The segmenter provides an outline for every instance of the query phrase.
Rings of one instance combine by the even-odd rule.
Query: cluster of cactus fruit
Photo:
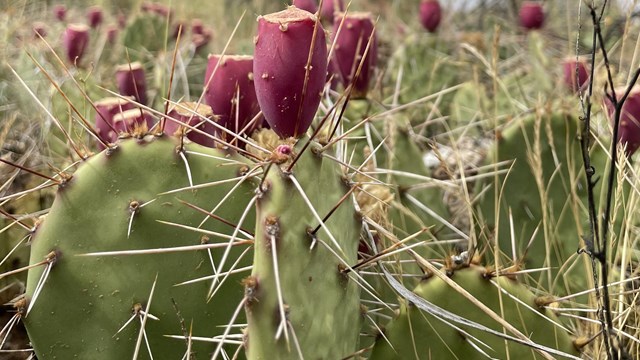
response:
[[[90,156],[78,150],[79,161],[47,178],[42,187],[56,187],[54,204],[31,226],[3,210],[12,225],[26,227],[30,254],[25,292],[11,301],[16,314],[0,332],[0,344],[17,321],[25,324],[34,353],[41,359],[118,359],[127,358],[369,359],[579,358],[597,329],[562,318],[564,302],[574,305],[576,295],[593,288],[588,258],[576,255],[587,226],[582,215],[587,203],[579,140],[580,130],[573,102],[553,99],[499,127],[484,159],[464,167],[434,146],[429,152],[439,163],[435,169],[424,164],[424,136],[415,124],[424,121],[425,114],[387,108],[373,100],[381,50],[375,14],[350,10],[339,0],[296,1],[284,10],[258,17],[253,54],[209,54],[197,101],[162,101],[154,91],[143,56],[115,67],[112,96],[88,101],[95,122],[83,124],[98,152]],[[132,49],[152,33],[169,35],[170,9],[145,2],[143,14],[128,22],[121,40]],[[80,66],[92,30],[101,26],[105,16],[99,7],[87,10],[87,24],[68,24],[62,39],[68,66]],[[442,113],[484,112],[492,90],[478,80],[454,87]],[[619,138],[629,158],[640,146],[640,91],[634,88],[622,109]],[[585,91],[590,77],[586,60],[571,57],[559,66],[568,96]],[[437,0],[421,0],[418,20],[431,38],[440,24],[444,12]],[[525,2],[520,9],[520,25],[530,31],[542,28],[545,15],[539,2]],[[194,51],[211,39],[211,31],[195,21],[191,28]],[[429,51],[430,41],[414,37],[391,63],[410,51]],[[603,148],[594,146],[591,157],[597,169],[611,165]],[[494,112],[509,112],[517,101],[509,93],[507,104],[495,103]],[[620,229],[633,226],[631,219],[616,217],[613,222]],[[54,17],[64,22],[67,9],[55,6]],[[619,191],[632,199],[633,187],[625,182]],[[461,210],[442,199],[453,196],[463,203]],[[632,200],[620,205],[619,214],[632,211]],[[450,73],[437,86],[454,86]],[[19,194],[1,199],[20,202]],[[579,300],[593,307],[593,297]],[[612,258],[630,261],[614,251]],[[400,74],[390,76],[400,84]],[[610,116],[615,112],[605,101]]]

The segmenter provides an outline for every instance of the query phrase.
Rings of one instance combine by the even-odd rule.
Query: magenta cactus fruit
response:
[[[195,50],[195,52],[199,52],[200,51],[207,45],[208,45],[211,40],[213,36],[213,35],[212,31],[208,28],[205,27],[202,31],[202,33],[200,34],[192,34],[192,36],[191,40]]]
[[[83,24],[69,24],[66,29],[63,35],[63,43],[68,60],[73,64],[79,64],[85,51],[89,41],[89,27]]]
[[[336,13],[334,21],[334,34],[338,34],[335,42],[334,56],[332,60],[336,66],[340,74],[345,89],[349,84],[353,84],[352,98],[365,98],[368,90],[370,80],[373,74],[377,60],[377,42],[373,17],[371,13],[367,12],[355,12],[351,13]],[[356,73],[360,67],[360,74]],[[338,32],[338,26],[342,28]]]
[[[193,19],[191,23],[191,32],[194,34],[203,34],[204,30],[204,24],[201,19],[196,19]]]
[[[118,27],[114,25],[110,25],[106,30],[106,39],[108,44],[114,44],[117,38],[119,32]]]
[[[172,12],[171,8],[161,3],[155,3],[153,7],[152,11],[159,16],[162,17],[169,19],[171,18]]]
[[[204,83],[204,99],[218,117],[217,123],[235,133],[239,133],[259,113],[260,109],[256,96],[253,73],[253,56],[239,55],[224,55],[221,60],[221,55],[210,54],[208,58],[208,63]],[[260,126],[261,120],[243,132],[249,136],[252,131]],[[223,132],[220,137],[226,138]]]
[[[584,89],[586,86],[590,76],[586,60],[583,58],[578,58],[578,60],[574,57],[568,57],[563,60],[564,82],[567,87],[574,92],[577,92]]]
[[[330,22],[328,23],[333,23],[334,19],[335,12],[340,12],[345,11],[344,0],[323,0],[320,11],[321,18],[325,21]]]
[[[545,16],[543,7],[541,2],[534,1],[525,1],[522,5],[519,12],[519,17],[521,26],[528,30],[534,30],[542,28],[545,20]]]
[[[32,26],[34,34],[34,38],[38,39],[39,37],[43,38],[47,36],[47,29],[45,24],[41,22],[34,22]]]
[[[133,108],[135,109],[126,110],[113,116],[113,127],[119,133],[117,134],[125,133],[129,134],[134,132],[138,129],[148,130],[153,126],[154,122],[152,115],[148,111],[138,108]]]
[[[442,15],[442,10],[440,4],[438,0],[423,0],[420,4],[419,14],[419,18],[422,25],[427,31],[432,32],[436,31],[440,23]]]
[[[214,147],[214,141],[213,136],[215,132],[215,128],[211,123],[214,119],[214,114],[210,106],[201,103],[191,102],[180,102],[169,111],[168,116],[173,120],[165,120],[164,133],[173,136],[182,136],[184,130],[187,138],[194,142],[207,147]],[[187,127],[181,125],[185,124],[202,131],[207,134],[204,134],[193,130]],[[176,123],[173,119],[178,120]]]
[[[300,9],[305,10],[312,13],[316,13],[318,9],[317,1],[315,0],[293,0],[291,5],[293,5]]]
[[[117,139],[118,135],[115,131],[113,119],[115,115],[134,108],[133,103],[129,100],[116,97],[108,97],[96,102],[95,105],[97,111],[95,119],[95,123],[97,134],[103,141],[109,143],[113,142]],[[104,148],[100,142],[98,145],[100,149]]]
[[[91,28],[96,28],[102,24],[103,18],[103,11],[101,7],[97,6],[91,6],[87,11],[87,19],[88,23]]]
[[[58,21],[64,21],[66,17],[66,13],[67,9],[65,5],[63,4],[58,4],[53,6],[53,13],[55,17]]]
[[[253,71],[257,98],[266,120],[274,131],[281,137],[298,137],[305,133],[315,116],[321,97],[327,74],[327,46],[323,28],[315,15],[291,5],[284,11],[258,17],[258,34],[255,40],[255,46]]]
[[[132,96],[139,104],[147,104],[145,72],[142,66],[139,62],[133,62],[135,63],[119,65],[116,69],[116,80],[120,95]]]
[[[625,145],[625,151],[628,157],[633,155],[640,146],[640,86],[634,86],[622,107],[618,131],[618,142]],[[605,99],[605,104],[609,117],[612,123],[614,122],[615,108],[609,99]],[[619,99],[625,94],[626,88],[616,88],[616,95]]]

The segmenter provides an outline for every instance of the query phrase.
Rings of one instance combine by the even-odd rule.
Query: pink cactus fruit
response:
[[[209,28],[204,28],[201,34],[193,34],[191,40],[195,50],[195,52],[198,52],[205,48],[209,43],[213,37],[212,32]]]
[[[521,26],[528,30],[534,30],[542,28],[545,20],[545,16],[543,7],[541,2],[534,1],[525,1],[521,6],[519,13],[519,18]]]
[[[568,57],[563,60],[564,82],[567,87],[574,92],[577,92],[584,89],[586,86],[590,76],[586,61],[584,58],[580,58],[576,61],[576,57]]]
[[[172,12],[170,7],[165,5],[161,3],[156,3],[153,7],[152,11],[159,16],[162,17],[169,19],[171,18]]]
[[[147,130],[152,128],[154,124],[153,116],[148,111],[138,108],[133,108],[135,109],[126,110],[113,116],[113,126],[118,134],[125,133],[129,134],[141,128],[142,129]]]
[[[120,95],[131,96],[140,104],[147,104],[146,85],[145,74],[144,69],[139,61],[133,63],[120,65],[116,67],[116,80]]]
[[[191,24],[191,31],[192,35],[191,40],[196,52],[200,51],[203,48],[210,42],[213,36],[212,30],[205,26],[201,19],[194,19]],[[177,29],[176,31],[176,38],[177,36]],[[184,27],[183,30],[184,33]]]
[[[113,25],[110,25],[106,30],[106,37],[107,43],[112,45],[116,42],[118,34],[119,31],[117,26]]]
[[[201,19],[196,19],[193,19],[191,23],[191,32],[194,34],[203,34],[204,30],[204,24]]]
[[[339,71],[345,89],[349,84],[353,84],[352,98],[365,98],[368,91],[369,84],[373,74],[377,60],[377,41],[374,26],[374,22],[372,14],[368,12],[355,12],[351,13],[336,13],[334,21],[334,36],[336,36],[333,61]],[[360,74],[356,73],[360,66]],[[356,79],[354,75],[358,75]]]
[[[97,6],[91,6],[87,11],[87,19],[88,23],[91,28],[96,28],[102,24],[103,20],[103,11],[101,7]]]
[[[333,23],[334,17],[335,12],[340,12],[345,11],[344,0],[323,0],[320,11],[321,19],[330,23]]]
[[[118,135],[114,130],[114,126],[113,117],[118,114],[134,108],[134,104],[129,100],[116,97],[107,97],[95,103],[97,111],[95,119],[95,123],[97,134],[104,142],[109,143],[113,142],[117,139]],[[98,146],[101,150],[105,147],[99,141]]]
[[[441,21],[442,14],[442,10],[440,4],[438,0],[423,0],[420,4],[419,14],[419,18],[422,25],[427,31],[432,33],[436,31]]]
[[[316,13],[318,9],[317,1],[315,0],[293,0],[291,5],[293,5],[300,9],[305,10],[312,13]]]
[[[56,19],[61,22],[65,20],[66,16],[67,9],[65,5],[63,4],[57,4],[53,6],[53,13]]]
[[[317,111],[326,79],[327,69],[327,47],[324,30],[315,15],[290,5],[286,10],[258,17],[258,34],[255,40],[254,62],[253,71],[257,98],[264,116],[271,128],[281,137],[298,137],[304,134],[310,125]]]
[[[629,156],[633,155],[640,146],[640,86],[634,86],[622,107],[618,131],[618,142],[625,145],[625,153]],[[615,108],[612,102],[606,98],[605,105],[612,125],[614,121]],[[616,88],[616,95],[619,101],[625,93],[626,88]]]
[[[47,35],[47,30],[46,25],[42,22],[34,22],[32,26],[34,34],[34,38],[37,39],[40,37],[45,38]]]
[[[215,122],[237,134],[259,113],[260,109],[256,96],[253,73],[253,56],[237,55],[224,55],[221,61],[221,55],[211,55],[209,57],[204,83],[205,92],[204,97],[205,101],[219,118]],[[249,136],[252,131],[261,125],[261,119],[249,128],[243,132]],[[228,138],[224,133],[220,133],[222,138]]]
[[[117,16],[116,21],[117,19],[117,23],[120,29],[125,29],[127,24],[127,16],[123,13],[119,13]]]
[[[68,60],[73,64],[79,64],[88,45],[89,39],[89,27],[83,24],[69,24],[66,29],[63,35],[63,43]]]
[[[193,102],[180,102],[169,111],[168,116],[179,121],[169,120],[165,120],[164,133],[173,136],[182,136],[182,131],[186,131],[186,137],[192,141],[201,145],[209,147],[214,147],[214,141],[213,136],[215,132],[215,128],[211,123],[214,119],[214,114],[210,106],[205,104]],[[205,134],[201,133],[183,125],[184,124],[204,132]]]

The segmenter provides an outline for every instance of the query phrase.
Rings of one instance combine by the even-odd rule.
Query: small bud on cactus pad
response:
[[[620,118],[618,133],[618,141],[626,146],[625,151],[628,157],[633,155],[640,146],[640,86],[634,86],[622,107]],[[605,99],[605,105],[612,124],[615,120],[615,107],[609,99]],[[619,101],[625,93],[626,88],[616,88],[616,95]]]
[[[142,66],[139,62],[133,62],[135,63],[119,65],[116,69],[116,78],[117,84],[120,94],[127,96],[132,96],[135,100],[141,104],[147,104],[145,72]]]
[[[89,27],[83,24],[69,24],[66,29],[63,35],[63,42],[68,60],[73,64],[80,63],[82,57],[89,42]]]
[[[573,92],[577,92],[585,87],[589,78],[589,73],[586,61],[582,58],[577,59],[574,57],[566,57],[563,63],[564,77],[564,81],[567,87],[573,91]]]
[[[137,108],[124,111],[113,116],[113,127],[119,134],[122,133],[132,134],[138,129],[143,129],[145,132],[152,127],[154,123],[152,115],[146,110]]]
[[[174,106],[168,114],[171,118],[180,121],[166,120],[164,127],[164,133],[175,136],[181,136],[181,125],[185,124],[209,134],[209,136],[192,130],[188,127],[184,127],[187,134],[187,138],[194,142],[207,147],[214,147],[214,143],[213,136],[215,132],[215,127],[208,121],[203,118],[213,121],[214,114],[210,106],[203,104],[199,104],[195,102],[180,102]]]
[[[522,5],[519,12],[519,17],[521,26],[529,30],[541,29],[544,23],[545,17],[543,8],[542,3],[533,1],[525,1]]]
[[[214,113],[219,116],[217,123],[235,133],[239,133],[258,113],[260,109],[256,96],[253,73],[253,56],[227,55],[220,61],[221,55],[210,54],[208,59],[208,63],[204,81],[205,95],[205,102],[212,108]],[[250,135],[252,131],[260,125],[261,121],[250,128],[245,130],[245,134]],[[224,132],[221,137],[225,138]]]
[[[58,4],[53,7],[53,13],[56,19],[60,21],[64,21],[66,16],[66,12],[67,10],[65,5],[61,4]]]
[[[97,110],[95,120],[97,134],[102,140],[108,143],[113,142],[117,139],[118,135],[114,130],[114,126],[113,117],[118,114],[134,108],[134,105],[129,100],[115,97],[111,97],[100,100],[94,104]],[[102,149],[102,144],[97,145]]]
[[[45,23],[40,22],[36,22],[33,24],[34,38],[38,39],[39,37],[43,38],[47,36],[47,32]]]
[[[422,25],[427,31],[432,32],[436,31],[440,23],[442,14],[442,10],[440,5],[437,0],[423,0],[420,4],[420,10],[419,15],[420,21]]]
[[[345,8],[343,0],[323,0],[320,11],[321,17],[324,21],[331,23],[334,21],[334,16],[335,12],[342,12]]]
[[[293,5],[300,9],[305,10],[312,13],[316,13],[318,9],[317,1],[315,0],[293,0],[291,5]]]
[[[335,57],[331,60],[336,62],[339,71],[345,88],[350,84],[353,84],[352,98],[365,98],[368,90],[369,83],[373,73],[377,60],[377,41],[374,26],[374,22],[371,13],[365,12],[356,12],[352,13],[336,13],[334,21],[334,33],[339,35],[335,41]],[[360,66],[360,72],[355,81],[353,80]],[[341,27],[338,33],[338,27]]]
[[[254,65],[253,70],[257,97],[262,111],[271,128],[281,137],[298,137],[305,133],[313,120],[319,104],[327,73],[327,47],[324,30],[314,14],[291,6],[283,11],[258,17],[258,34],[255,40]]]
[[[101,24],[103,20],[103,11],[101,7],[97,6],[92,6],[94,7],[90,7],[87,11],[87,17],[88,23],[91,28],[96,28],[101,25]]]

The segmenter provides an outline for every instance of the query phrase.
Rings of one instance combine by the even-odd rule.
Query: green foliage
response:
[[[122,359],[132,357],[140,329],[140,315],[123,329],[118,331],[131,317],[138,305],[161,320],[146,319],[146,338],[155,356],[179,359],[186,351],[186,341],[164,337],[168,335],[182,336],[192,330],[194,336],[212,336],[223,332],[219,326],[226,324],[242,296],[241,274],[230,276],[211,301],[206,301],[211,281],[175,287],[179,283],[212,274],[212,261],[219,271],[227,271],[220,263],[224,248],[219,249],[137,255],[108,255],[87,257],[82,254],[98,252],[159,249],[208,243],[224,244],[230,241],[213,233],[232,234],[233,228],[185,205],[182,201],[208,210],[222,203],[216,214],[228,221],[238,223],[252,193],[253,185],[249,179],[232,191],[233,183],[171,193],[165,192],[189,187],[190,183],[185,164],[177,152],[178,142],[172,139],[149,138],[124,141],[110,153],[104,152],[85,162],[59,190],[50,212],[37,230],[32,243],[31,263],[38,263],[53,251],[56,259],[33,307],[24,320],[36,353],[42,358]],[[193,183],[197,185],[234,178],[248,169],[245,159],[195,145],[188,145],[185,150]],[[27,300],[32,301],[44,270],[43,265],[30,270],[27,285]],[[239,260],[241,267],[250,264],[250,254],[238,259],[248,245],[232,247],[226,265]],[[202,359],[211,351],[212,345],[194,343],[192,349]],[[241,227],[252,228],[254,216],[247,216]],[[147,358],[146,346],[141,343],[140,358]],[[152,301],[151,289],[157,279]]]
[[[312,144],[296,163],[290,175],[283,171],[289,164],[271,166],[265,181],[265,187],[257,204],[256,236],[255,255],[251,283],[247,287],[248,298],[246,308],[249,322],[248,335],[248,359],[296,359],[301,358],[336,359],[345,357],[355,352],[360,328],[359,289],[353,274],[344,273],[345,268],[355,263],[360,235],[360,229],[356,220],[356,214],[349,198],[338,207],[336,211],[314,236],[309,233],[320,223],[318,217],[325,217],[348,190],[342,180],[342,171],[336,163],[316,152],[317,144]],[[281,323],[281,308],[286,315],[286,326]],[[283,305],[279,303],[278,286],[280,286]],[[296,180],[300,184],[301,192],[295,184]],[[305,200],[303,194],[308,198],[310,205]],[[288,341],[283,332],[288,332]]]
[[[394,359],[471,359],[483,357],[482,351],[491,358],[504,359],[509,358],[544,359],[541,355],[529,347],[506,341],[492,334],[463,326],[456,329],[409,303],[402,305],[399,314],[387,327],[383,336],[379,336],[372,351],[371,360]],[[506,276],[491,278],[486,276],[487,269],[471,265],[471,267],[453,272],[450,278],[477,301],[487,306],[501,318],[528,336],[536,343],[571,354],[578,355],[568,331],[559,325],[557,317],[548,309],[539,308],[536,304],[536,296],[525,286]],[[439,276],[433,275],[422,282],[412,291],[417,295],[437,306],[477,323],[513,336],[473,302],[442,280]]]

